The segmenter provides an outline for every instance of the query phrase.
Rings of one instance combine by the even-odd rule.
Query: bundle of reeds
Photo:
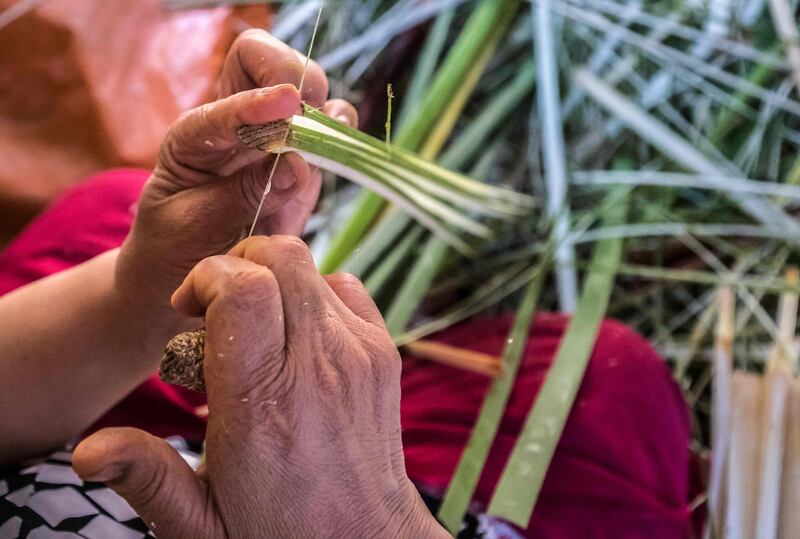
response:
[[[737,538],[760,537],[797,537],[800,532],[800,519],[797,515],[796,504],[800,495],[800,427],[800,380],[796,379],[799,349],[795,337],[798,302],[797,291],[786,291],[781,298],[777,324],[778,332],[764,373],[752,373],[733,369],[733,345],[735,337],[735,295],[731,288],[725,287],[719,293],[719,318],[715,348],[714,427],[712,450],[713,454],[709,494],[710,517],[707,534],[711,537]],[[786,280],[795,287],[798,281],[798,271],[792,268]]]

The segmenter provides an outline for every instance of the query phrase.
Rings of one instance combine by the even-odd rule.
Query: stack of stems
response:
[[[444,127],[436,128],[436,137],[431,137],[435,127],[442,122],[442,111],[455,109],[450,104],[458,93],[464,93],[465,82],[477,59],[483,55],[488,44],[498,39],[498,27],[508,21],[516,10],[519,0],[483,0],[471,15],[419,106],[409,120],[401,125],[395,137],[395,145],[414,152],[427,145],[422,156],[432,160],[438,150],[434,142],[426,143],[428,139],[434,140],[446,138]],[[351,218],[333,239],[330,247],[320,264],[320,271],[324,273],[335,271],[354,249],[385,206],[385,201],[377,194],[366,191],[360,195]],[[451,122],[455,121],[460,113],[460,106],[458,110],[450,113]]]

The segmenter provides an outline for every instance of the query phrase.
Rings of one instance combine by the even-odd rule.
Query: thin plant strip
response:
[[[735,295],[730,286],[719,289],[718,308],[719,315],[717,324],[713,354],[714,374],[714,383],[712,397],[712,470],[708,488],[709,510],[709,524],[712,528],[713,536],[722,536],[726,501],[724,496],[727,490],[726,484],[730,442],[731,424],[731,398],[733,353],[732,349],[735,330]]]
[[[558,302],[561,311],[570,313],[575,310],[577,299],[577,279],[574,247],[569,239],[570,215],[570,206],[568,198],[568,180],[560,97],[558,67],[558,41],[553,34],[556,24],[548,4],[543,2],[531,5],[532,27],[535,57],[540,73],[536,95],[542,151],[542,169],[547,192],[547,206],[548,214],[554,221],[554,230],[558,240],[558,246],[555,257],[555,272]]]
[[[502,90],[498,91],[483,109],[463,130],[442,154],[438,162],[447,169],[460,170],[483,149],[483,157],[493,157],[484,150],[488,138],[496,131],[497,127],[507,121],[514,109],[532,89],[535,78],[535,71],[533,63],[527,63]],[[340,269],[352,273],[357,270],[368,270],[382,253],[391,249],[398,243],[400,234],[407,229],[411,221],[407,216],[395,208],[390,208],[364,238],[356,251],[348,257]],[[480,167],[475,166],[471,174],[476,177],[483,177],[486,172],[479,172]]]
[[[781,488],[782,478],[788,470],[784,470],[784,454],[786,443],[786,431],[787,401],[792,380],[793,344],[797,320],[798,294],[793,291],[785,291],[780,300],[778,316],[779,331],[762,381],[765,393],[764,410],[761,427],[762,452],[758,512],[756,530],[758,537],[776,537],[779,525],[779,510],[781,506]],[[786,281],[796,287],[799,278],[797,268],[791,267],[786,272]]]
[[[419,340],[408,343],[404,348],[407,352],[419,358],[426,359],[479,374],[495,378],[501,375],[503,371],[502,360],[498,357],[433,341]]]
[[[295,116],[289,121],[274,122],[260,126],[245,126],[239,130],[240,138],[249,146],[270,152],[293,151],[303,156],[308,162],[347,178],[380,194],[392,201],[448,244],[464,252],[471,250],[455,231],[485,238],[491,235],[490,229],[472,216],[482,216],[508,219],[524,214],[533,204],[532,198],[509,190],[484,184],[438,166],[399,148],[387,147],[386,143],[336,122],[312,107],[305,105],[302,116]]]
[[[428,238],[415,263],[386,312],[386,322],[390,332],[394,336],[400,334],[405,328],[430,288],[450,250],[443,237],[439,235]],[[445,133],[452,129],[470,93],[488,64],[510,20],[508,16],[499,22],[495,34],[489,41],[486,47],[465,77],[465,83],[461,90],[457,92],[442,115],[442,122],[432,131],[423,148],[423,154],[436,155],[445,141]]]
[[[458,532],[478,482],[490,450],[496,436],[527,343],[530,327],[547,272],[543,270],[550,265],[554,246],[552,240],[537,264],[538,269],[526,289],[502,355],[503,374],[494,381],[486,395],[471,435],[445,493],[437,516],[440,522],[454,535]]]
[[[576,311],[562,339],[560,346],[497,486],[488,509],[488,513],[505,518],[523,528],[527,528],[545,477],[580,386],[613,289],[617,269],[622,256],[623,243],[620,238],[601,240],[597,244]],[[606,225],[620,225],[626,221],[628,204],[627,197],[608,209],[604,220]],[[617,196],[620,191],[614,190],[607,196]],[[627,187],[616,189],[630,191]]]

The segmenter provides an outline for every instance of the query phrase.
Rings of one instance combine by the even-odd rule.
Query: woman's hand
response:
[[[0,467],[50,450],[75,437],[155,371],[166,340],[196,323],[172,310],[168,297],[196,263],[210,255],[223,253],[240,240],[253,219],[274,158],[240,145],[235,134],[239,127],[289,117],[300,109],[298,89],[305,58],[262,31],[245,32],[232,47],[224,68],[220,100],[191,111],[177,121],[163,143],[158,163],[141,197],[136,222],[123,247],[0,298],[0,348],[5,352],[0,360]],[[296,156],[282,156],[259,228],[270,233],[299,234],[316,201],[321,177]],[[336,118],[354,124],[358,121],[353,107],[342,101],[323,102],[327,93],[327,80],[321,69],[311,62],[303,86],[303,98]]]
[[[306,61],[303,56],[263,31],[251,30],[242,34],[232,46],[224,66],[219,100],[187,112],[173,126],[163,142],[156,167],[142,194],[133,230],[122,248],[117,265],[117,286],[123,298],[131,303],[137,313],[149,317],[170,316],[169,295],[196,263],[206,257],[225,252],[245,235],[254,218],[275,157],[246,147],[238,141],[236,130],[243,125],[264,123],[290,117],[299,111],[301,98],[340,120],[354,125],[358,122],[355,108],[341,100],[325,101],[328,91],[327,78],[319,66],[310,61],[303,81],[302,96],[297,91]],[[320,175],[295,154],[281,156],[257,229],[261,233],[299,235],[316,203],[320,186]]]
[[[210,408],[205,467],[195,473],[166,442],[135,429],[107,429],[88,438],[74,452],[73,465],[84,480],[103,481],[125,498],[161,538],[368,537],[447,537],[425,507],[405,473],[400,430],[400,357],[373,302],[359,280],[347,275],[320,276],[305,244],[294,236],[253,237],[237,245],[228,256],[210,257],[196,266],[173,296],[174,307],[190,316],[206,315],[205,377]]]

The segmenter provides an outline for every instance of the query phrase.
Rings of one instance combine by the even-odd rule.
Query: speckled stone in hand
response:
[[[161,363],[159,375],[163,381],[200,392],[206,392],[203,369],[204,349],[206,332],[205,328],[199,329],[182,333],[172,338],[167,345]]]

